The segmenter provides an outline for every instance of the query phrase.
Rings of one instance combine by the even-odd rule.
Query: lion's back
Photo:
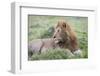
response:
[[[34,53],[35,52],[39,52],[40,49],[43,43],[42,43],[41,39],[37,39],[30,41],[28,44],[28,51],[30,51]]]

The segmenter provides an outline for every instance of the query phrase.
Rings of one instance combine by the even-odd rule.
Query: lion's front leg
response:
[[[82,57],[82,50],[79,49],[73,52],[74,55]]]

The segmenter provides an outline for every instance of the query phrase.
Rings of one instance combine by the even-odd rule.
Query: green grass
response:
[[[65,49],[67,50],[63,49],[49,49],[48,51],[40,54],[34,54],[31,59],[30,57],[29,60],[48,60],[61,59],[69,59],[80,58],[84,58],[80,55],[74,55],[70,52],[68,51],[70,50]]]
[[[59,17],[55,16],[30,16],[32,15],[28,16],[28,22],[29,20],[28,25],[28,41],[30,41],[34,39],[48,38],[52,36],[54,31],[53,27],[56,26],[58,21],[63,19],[70,24],[77,34],[78,39],[79,43],[79,46],[82,51],[82,57],[78,56],[80,57],[76,56],[71,56],[70,58],[70,54],[66,53],[69,52],[64,50],[64,49],[61,50],[53,49],[45,53],[39,54],[34,54],[31,59],[34,60],[40,60],[55,59],[64,59],[79,58],[88,58],[88,18],[86,17],[70,17],[72,16],[68,17],[64,17],[58,16]]]

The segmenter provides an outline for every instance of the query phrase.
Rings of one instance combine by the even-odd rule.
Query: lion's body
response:
[[[30,42],[29,43],[28,48],[29,52],[34,53],[32,54],[36,53],[40,53],[44,52],[49,49],[53,49],[58,47],[54,41],[54,39],[52,38],[46,38],[44,39],[36,39]]]

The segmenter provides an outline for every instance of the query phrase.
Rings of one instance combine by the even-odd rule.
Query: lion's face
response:
[[[53,35],[53,39],[54,38],[56,44],[60,45],[60,47],[65,47],[72,51],[74,51],[78,49],[78,44],[77,37],[75,33],[72,29],[71,26],[70,26],[64,21],[59,21],[55,29],[55,31]]]
[[[65,32],[66,27],[67,26],[62,23],[58,23],[55,29],[53,36],[54,39],[56,44],[60,44],[61,45],[65,43],[67,39],[68,41],[69,38],[67,37],[69,37],[66,31]]]

